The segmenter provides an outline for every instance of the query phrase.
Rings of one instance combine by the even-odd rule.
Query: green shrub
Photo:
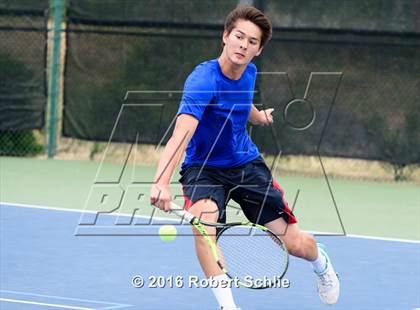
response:
[[[38,142],[32,130],[25,131],[0,131],[0,155],[5,156],[32,156],[44,152],[44,146],[39,143]]]

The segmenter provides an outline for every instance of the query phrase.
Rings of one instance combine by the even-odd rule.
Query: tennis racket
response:
[[[233,223],[225,224],[203,221],[174,203],[171,203],[171,212],[188,222],[204,237],[210,248],[213,257],[223,272],[240,286],[255,289],[263,289],[273,287],[279,287],[282,278],[287,271],[288,263],[288,252],[282,241],[266,227],[248,222],[244,223]],[[221,228],[216,238],[216,243],[211,239],[205,230],[205,226]]]

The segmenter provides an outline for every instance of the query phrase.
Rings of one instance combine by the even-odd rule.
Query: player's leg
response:
[[[218,265],[215,261],[213,257],[209,246],[205,238],[193,227],[193,231],[195,240],[196,253],[203,271],[206,277],[210,277],[219,275],[223,273]],[[213,200],[209,199],[201,199],[192,205],[188,210],[188,211],[201,220],[206,221],[213,222],[217,222],[219,213],[217,205]],[[216,229],[213,227],[205,227],[206,231],[211,239],[215,242],[216,240]]]
[[[276,181],[272,180],[272,187],[268,190],[269,196],[274,195],[274,200],[270,200],[275,208],[274,201],[278,201],[277,206],[284,211],[282,219],[271,222],[271,226],[278,226],[279,233],[283,232],[284,236],[285,247],[289,247],[292,254],[305,259],[311,263],[317,278],[317,290],[321,300],[327,304],[332,304],[336,303],[339,297],[340,285],[338,277],[334,270],[330,259],[325,249],[322,245],[316,244],[315,238],[309,234],[300,230],[293,215],[286,202],[284,196],[284,192]],[[272,227],[276,232],[276,228]],[[268,205],[268,210],[271,208]]]
[[[325,249],[322,245],[317,244],[314,237],[300,229],[297,224],[288,224],[281,218],[280,218],[264,224],[264,225],[281,238],[285,244],[290,254],[307,260],[311,263],[314,271],[317,276],[317,290],[322,301],[327,304],[333,304],[337,302],[339,296],[340,286],[338,278],[335,272],[330,259]]]
[[[321,300],[326,303],[331,304],[337,301],[339,293],[339,282],[333,268],[330,260],[324,249],[319,248],[316,243],[314,237],[300,229],[297,224],[297,220],[288,205],[284,197],[284,192],[273,178],[270,171],[262,158],[258,158],[244,167],[244,174],[242,185],[229,194],[231,198],[240,204],[247,218],[252,222],[267,226],[272,231],[281,238],[292,255],[305,259],[311,262],[317,276],[317,282],[318,290]]]
[[[280,217],[274,220],[264,224],[268,228],[282,239],[291,255],[305,259],[309,261],[313,261],[317,259],[318,255],[318,251],[315,239],[313,236],[301,230],[296,223],[292,224],[287,224],[284,219]]]
[[[212,289],[221,309],[231,310],[238,309],[234,301],[231,288],[221,284],[226,283],[230,280],[225,273],[220,268],[214,259],[207,241],[205,239],[194,227],[192,232],[194,233],[196,254],[205,275],[208,278],[212,277],[214,283],[220,283],[220,285],[214,285]],[[204,221],[217,222],[219,217],[219,210],[216,202],[210,199],[201,199],[192,205],[188,210],[192,214]],[[206,231],[210,238],[212,238],[213,242],[216,242],[216,228],[210,227],[206,227]]]
[[[185,170],[181,171],[182,176],[180,180],[183,186],[184,197],[185,201],[185,208],[191,213],[202,220],[212,222],[220,222],[224,220],[225,192],[224,187],[216,181],[218,177],[211,172],[204,169],[188,168]],[[195,240],[195,248],[198,260],[206,277],[213,277],[214,282],[225,283],[230,280],[223,272],[215,261],[208,243],[202,235],[193,228]],[[238,309],[233,299],[231,288],[225,285],[215,285],[212,289],[221,309]],[[205,227],[207,233],[215,242],[216,238],[216,229],[211,227]]]

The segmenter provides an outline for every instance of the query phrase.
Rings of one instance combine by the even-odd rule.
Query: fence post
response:
[[[61,35],[61,27],[64,17],[64,4],[65,0],[50,0],[50,12],[52,12],[53,25],[52,30],[52,45],[51,62],[49,75],[48,92],[49,119],[48,134],[48,158],[53,158],[55,154],[56,146],[57,113],[59,85],[60,71],[60,63],[59,61],[60,57]]]

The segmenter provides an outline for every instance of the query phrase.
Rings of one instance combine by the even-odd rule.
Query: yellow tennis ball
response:
[[[162,225],[159,230],[159,235],[162,241],[168,242],[172,241],[176,238],[177,230],[175,226],[173,225]]]

